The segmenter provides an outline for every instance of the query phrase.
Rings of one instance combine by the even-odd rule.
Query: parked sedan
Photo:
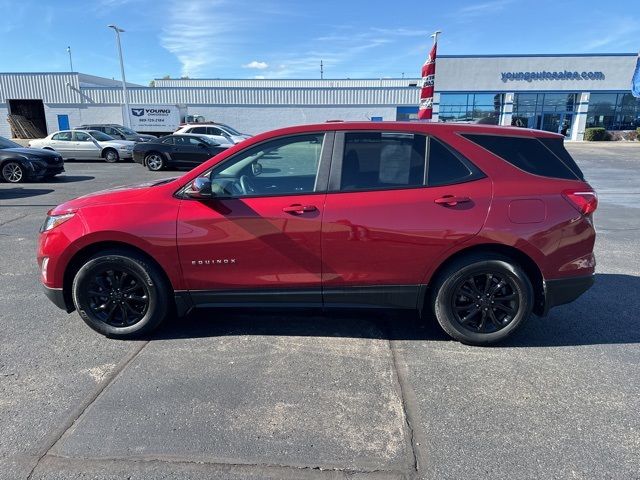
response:
[[[136,144],[133,151],[133,160],[153,171],[158,171],[170,167],[183,167],[192,168],[198,165],[229,148],[231,144],[220,144],[203,135],[173,135],[159,138],[153,141]]]
[[[156,136],[147,134],[141,134],[121,125],[115,124],[89,124],[76,127],[79,130],[92,130],[99,131],[108,135],[115,139],[128,140],[136,142],[144,142],[153,140],[157,138]]]
[[[98,131],[92,130],[65,130],[53,133],[43,139],[32,140],[28,143],[30,147],[42,148],[56,151],[65,159],[103,159],[109,163],[114,163],[122,159],[128,159],[132,158],[132,153],[135,142],[124,140],[117,140],[110,136]]]
[[[50,178],[64,171],[64,163],[63,159],[59,154],[46,150],[26,148],[1,136],[0,139],[0,174],[3,180],[10,183],[19,183],[28,180],[38,180]]]
[[[197,124],[188,124],[182,125],[180,129],[175,132],[180,134],[184,133],[188,133],[202,135],[206,135],[215,140],[220,141],[217,139],[222,138],[235,144],[239,143],[251,137],[251,135],[241,133],[229,126],[225,124],[208,123],[204,125],[196,123]]]

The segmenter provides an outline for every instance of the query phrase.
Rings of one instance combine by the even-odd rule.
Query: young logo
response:
[[[140,117],[144,115],[144,108],[132,108],[131,111],[133,116]]]

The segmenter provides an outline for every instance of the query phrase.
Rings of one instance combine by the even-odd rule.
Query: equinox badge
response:
[[[223,259],[216,259],[198,260],[194,260],[192,261],[192,265],[214,265],[235,264],[237,259],[233,258],[229,259],[225,258]]]

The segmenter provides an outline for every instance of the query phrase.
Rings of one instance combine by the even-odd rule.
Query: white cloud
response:
[[[257,75],[252,78],[256,79],[265,79],[265,76],[263,75]]]
[[[255,60],[247,64],[243,65],[243,68],[254,69],[262,70],[267,69],[269,65],[265,62]]]
[[[591,51],[607,47],[612,47],[620,49],[629,47],[630,48],[637,46],[637,39],[640,34],[640,24],[635,19],[624,17],[617,17],[609,19],[605,24],[600,25],[602,33],[597,36],[593,36],[581,46],[584,51]]]
[[[174,2],[167,16],[168,20],[160,35],[160,42],[163,47],[176,56],[182,65],[181,76],[197,76],[205,71],[209,71],[211,66],[226,66],[231,56],[229,51],[238,44],[234,40],[233,34],[241,29],[243,21],[227,13],[228,7],[226,0],[192,0]]]
[[[352,26],[344,25],[335,28],[326,34],[310,40],[306,49],[301,45],[298,51],[281,52],[272,56],[278,59],[277,67],[269,70],[268,78],[301,77],[317,78],[320,73],[320,62],[323,61],[325,78],[335,76],[334,72],[339,71],[341,75],[350,75],[344,72],[345,68],[353,72],[352,76],[377,76],[380,69],[380,63],[385,63],[382,59],[369,53],[383,47],[392,45],[398,42],[406,49],[407,37],[429,37],[429,30],[398,28],[371,28],[355,32]],[[403,55],[396,52],[393,57],[397,58]]]
[[[489,13],[494,13],[497,11],[503,10],[509,4],[513,3],[513,0],[491,0],[482,3],[478,3],[464,7],[458,10],[457,15],[465,17],[473,17],[483,15]]]

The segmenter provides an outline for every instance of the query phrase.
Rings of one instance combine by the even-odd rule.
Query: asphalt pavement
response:
[[[595,286],[575,303],[554,309],[547,318],[534,317],[505,344],[489,348],[469,347],[450,340],[429,320],[421,321],[406,313],[353,312],[208,310],[166,324],[148,341],[110,341],[90,330],[75,313],[68,315],[51,304],[41,292],[35,258],[37,232],[48,209],[72,197],[110,187],[176,175],[172,172],[152,173],[134,163],[66,162],[67,174],[49,183],[0,184],[0,479],[130,479],[387,478],[468,479],[640,479],[640,144],[584,144],[569,144],[569,149],[599,194],[600,205],[596,214],[598,275]]]

